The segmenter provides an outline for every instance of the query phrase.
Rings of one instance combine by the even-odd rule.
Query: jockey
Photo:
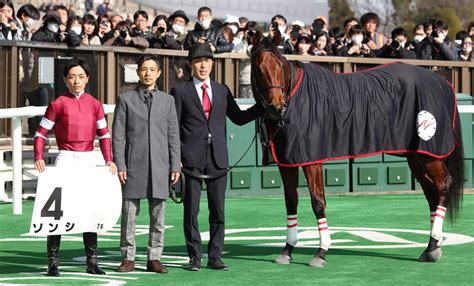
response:
[[[83,91],[89,79],[89,66],[81,59],[73,58],[66,65],[64,69],[64,80],[68,88],[67,92],[50,103],[35,135],[34,145],[35,159],[35,168],[40,172],[45,171],[45,163],[43,157],[44,147],[48,132],[53,128],[59,151],[56,161],[56,167],[75,167],[80,166],[93,167],[92,153],[95,136],[99,136],[100,147],[104,158],[112,173],[116,173],[116,167],[112,160],[111,143],[103,108],[100,102]],[[87,273],[102,275],[106,273],[97,265],[97,233],[88,232],[83,234],[84,245],[87,258]],[[58,255],[61,235],[49,235],[47,239],[48,263],[48,276],[59,276],[58,263]]]

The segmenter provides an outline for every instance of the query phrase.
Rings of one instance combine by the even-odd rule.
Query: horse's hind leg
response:
[[[286,244],[283,250],[279,256],[275,259],[275,263],[282,264],[289,264],[291,260],[291,254],[297,242],[297,217],[298,195],[297,191],[298,181],[298,167],[279,167],[280,172],[282,179],[284,187],[286,209],[287,213],[287,233]]]
[[[449,197],[447,194],[452,182],[452,178],[442,160],[437,159],[424,155],[416,155],[412,154],[407,157],[409,166],[413,173],[420,183],[430,208],[430,216],[431,234],[428,246],[418,259],[421,262],[436,262],[441,258],[442,252],[440,247],[442,238],[442,228],[443,224]]]
[[[308,265],[312,267],[324,267],[326,264],[325,256],[331,244],[331,240],[325,214],[326,204],[323,185],[322,164],[317,164],[304,167],[304,170],[310,193],[313,211],[317,218],[320,242],[320,248]]]

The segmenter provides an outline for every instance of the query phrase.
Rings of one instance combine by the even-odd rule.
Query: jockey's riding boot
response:
[[[58,276],[60,275],[58,266],[59,262],[59,260],[58,256],[61,237],[60,235],[50,235],[52,236],[47,236],[47,248],[48,262],[48,266],[47,275],[50,276]]]
[[[86,272],[90,274],[103,275],[107,274],[99,267],[97,257],[97,235],[96,233],[86,232],[87,233],[83,233],[83,239],[86,255],[86,266],[87,264]]]

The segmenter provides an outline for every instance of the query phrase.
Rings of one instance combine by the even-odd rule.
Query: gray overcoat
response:
[[[147,91],[140,85],[134,90],[120,95],[117,100],[114,117],[112,139],[114,160],[119,171],[127,171],[127,182],[122,187],[124,199],[152,198],[167,199],[169,195],[170,171],[180,171],[180,144],[179,129],[174,100],[172,96],[157,90]],[[149,98],[151,92],[151,100]]]

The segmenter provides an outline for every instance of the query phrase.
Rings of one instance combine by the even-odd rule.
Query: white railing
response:
[[[22,118],[26,118],[44,115],[47,107],[24,107],[18,108],[0,109],[0,119],[11,118],[11,126],[12,146],[13,152],[12,156],[13,176],[13,186],[12,190],[13,204],[13,214],[22,214],[22,143],[21,139],[22,137],[21,122]],[[474,113],[474,105],[458,105],[458,109],[460,113]],[[115,105],[108,105],[104,104],[104,110],[106,114],[112,114],[114,111]]]
[[[12,155],[13,180],[12,182],[13,214],[22,214],[22,172],[23,174],[22,165],[22,131],[21,124],[22,118],[26,118],[45,115],[44,114],[46,110],[46,106],[42,107],[35,107],[32,106],[28,107],[14,108],[4,109],[0,109],[0,119],[4,119],[11,118]],[[115,105],[107,105],[103,105],[106,114],[110,114],[114,112]]]

